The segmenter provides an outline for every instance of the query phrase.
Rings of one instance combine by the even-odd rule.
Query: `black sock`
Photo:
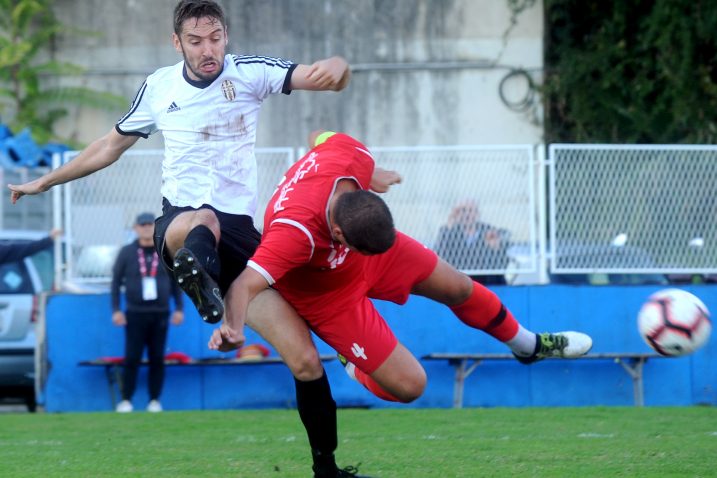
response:
[[[217,244],[215,236],[209,228],[203,225],[199,225],[190,231],[185,240],[184,246],[192,252],[206,272],[216,281],[219,277],[220,271],[220,264],[216,248]]]
[[[312,452],[312,456],[316,465],[336,467],[333,454],[337,447],[337,427],[336,404],[332,397],[329,383],[325,371],[321,378],[309,382],[295,380],[298,413],[306,429]]]

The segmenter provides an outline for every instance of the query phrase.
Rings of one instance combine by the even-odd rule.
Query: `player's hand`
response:
[[[11,191],[11,200],[12,204],[16,203],[18,199],[25,195],[33,195],[41,193],[46,191],[46,188],[43,187],[40,180],[42,178],[38,178],[38,179],[19,185],[8,184],[8,187]]]
[[[306,78],[317,88],[323,90],[339,90],[344,87],[347,81],[347,75],[349,75],[348,63],[342,57],[331,57],[331,58],[320,60],[310,65]]]
[[[402,178],[398,172],[379,168],[375,168],[371,180],[369,188],[373,191],[379,193],[384,193],[388,191],[391,185],[401,183]]]
[[[217,350],[223,352],[227,352],[235,350],[243,346],[245,339],[243,332],[235,330],[225,322],[221,326],[220,328],[214,330],[208,344],[209,350]]]
[[[115,311],[112,316],[112,321],[114,325],[119,326],[125,326],[126,324],[126,318],[125,314],[121,311]]]
[[[180,310],[175,310],[172,315],[171,320],[172,324],[175,325],[180,325],[183,323],[184,319],[184,312]]]

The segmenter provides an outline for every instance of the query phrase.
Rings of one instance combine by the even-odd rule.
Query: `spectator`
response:
[[[500,229],[481,221],[477,203],[471,199],[457,204],[450,213],[447,224],[441,227],[435,250],[439,256],[458,269],[463,270],[477,270],[506,269],[509,261],[507,254],[509,232],[504,229]],[[485,285],[506,285],[505,275],[499,274],[493,275],[476,275],[470,276],[476,281]]]
[[[36,253],[49,248],[53,246],[54,240],[58,238],[62,233],[62,231],[58,229],[52,229],[49,234],[48,237],[34,241],[29,242],[0,244],[0,264],[9,263],[19,261]]]
[[[147,347],[149,366],[149,392],[150,400],[146,410],[150,412],[162,412],[162,407],[159,400],[164,380],[164,356],[168,325],[170,296],[174,296],[175,310],[172,316],[172,323],[177,326],[183,322],[183,305],[181,289],[169,276],[164,267],[160,267],[160,261],[153,242],[154,228],[154,215],[150,213],[142,213],[137,217],[134,229],[139,238],[121,249],[114,265],[111,288],[112,320],[115,325],[125,327],[125,348],[122,399],[116,408],[117,412],[124,413],[133,411],[133,406],[131,400],[136,388],[137,376],[144,348]],[[125,287],[126,313],[120,310],[120,287],[123,283]]]

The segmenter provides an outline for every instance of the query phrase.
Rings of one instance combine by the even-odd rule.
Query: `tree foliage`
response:
[[[54,36],[61,34],[78,33],[62,25],[56,18],[52,10],[52,0],[0,0],[0,46],[0,113],[3,121],[16,132],[29,126],[35,140],[41,144],[53,139],[60,140],[52,130],[56,121],[68,114],[67,105],[88,106],[98,108],[122,108],[126,101],[121,97],[79,86],[50,86],[49,78],[61,75],[80,75],[84,69],[71,63],[54,61],[51,57],[51,47]]]
[[[546,24],[546,74],[543,90],[546,108],[546,141],[551,142],[652,143],[714,143],[717,139],[717,7],[713,0],[545,0]]]

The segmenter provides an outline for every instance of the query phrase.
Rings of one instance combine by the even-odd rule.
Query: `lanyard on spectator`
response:
[[[142,277],[147,277],[146,257],[141,247],[137,249],[140,272]],[[156,277],[158,265],[158,255],[156,251],[153,251],[152,261],[150,273],[149,277]]]

